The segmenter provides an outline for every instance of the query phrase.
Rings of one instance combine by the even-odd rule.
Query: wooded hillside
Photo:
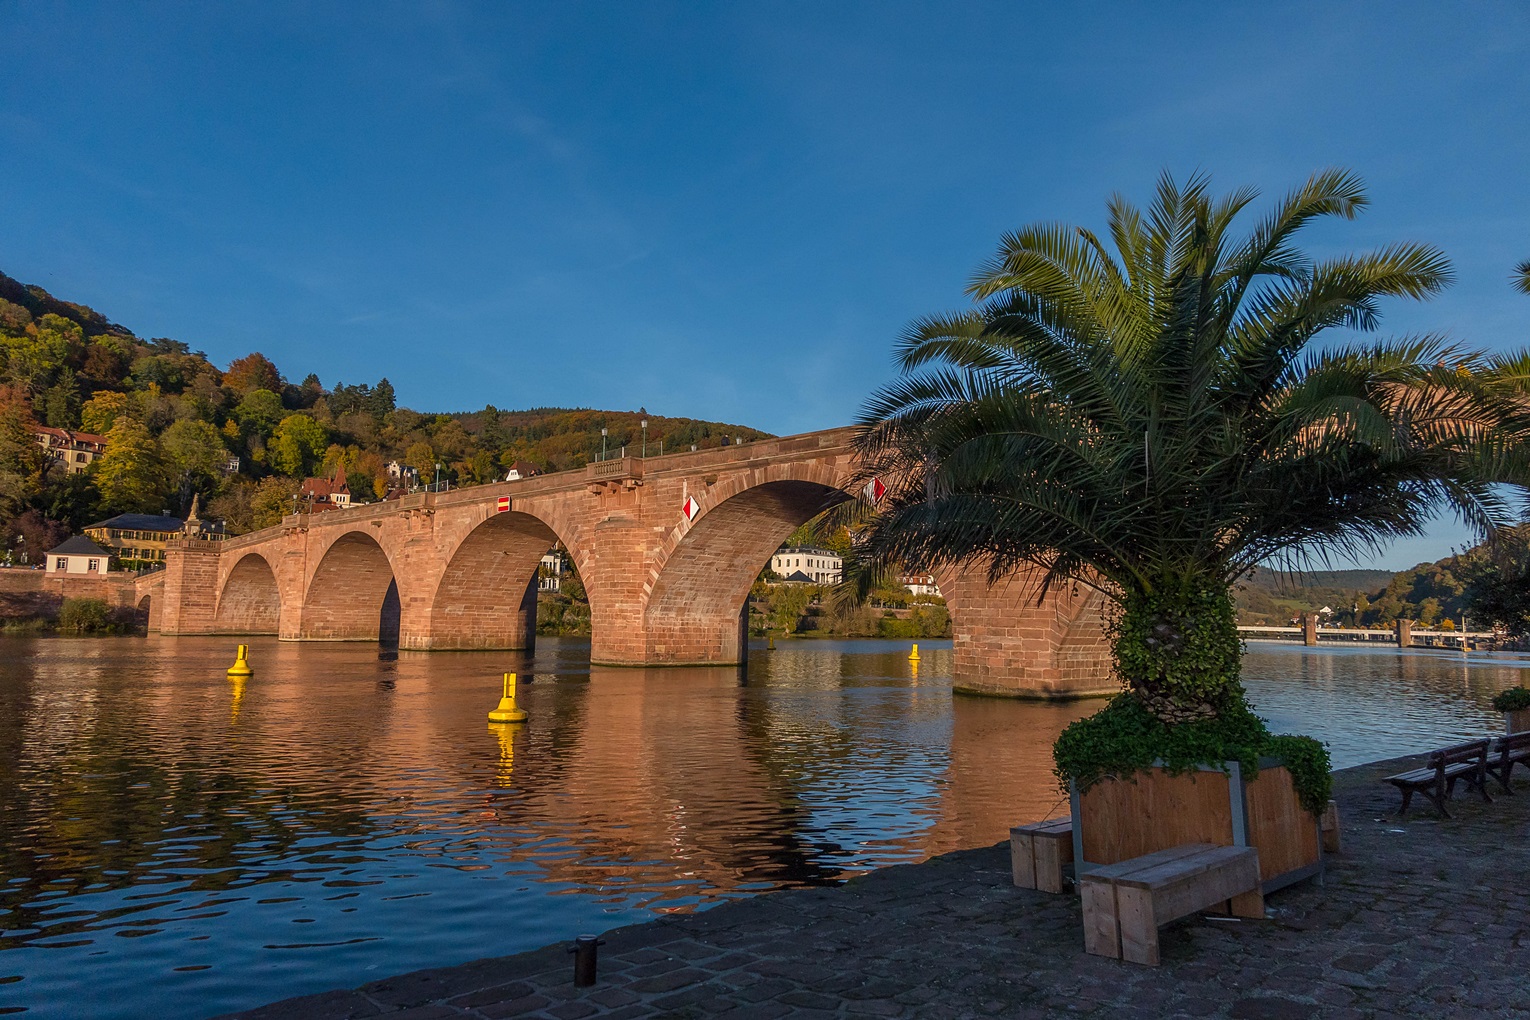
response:
[[[434,482],[438,462],[443,480],[462,487],[503,479],[507,465],[523,460],[546,472],[576,468],[600,455],[603,427],[610,452],[642,443],[639,421],[646,416],[648,452],[719,446],[726,440],[768,438],[768,433],[736,425],[628,411],[546,408],[508,412],[491,405],[477,411],[426,413],[398,407],[390,380],[327,386],[314,374],[288,375],[263,354],[251,353],[220,369],[185,343],[167,338],[143,339],[88,306],[68,302],[0,273],[0,536],[10,549],[24,535],[27,550],[47,549],[90,522],[122,512],[186,513],[194,495],[201,495],[205,515],[223,518],[235,534],[277,523],[304,477],[344,469],[354,500],[378,499],[387,492],[389,460],[416,468],[422,480]],[[37,424],[106,436],[106,448],[87,473],[72,475],[46,463],[33,431]]]

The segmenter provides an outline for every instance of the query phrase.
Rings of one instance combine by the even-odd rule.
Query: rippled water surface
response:
[[[1009,825],[1064,810],[1050,777],[1049,745],[1061,728],[1099,703],[1055,705],[951,697],[948,647],[927,644],[916,676],[900,642],[803,642],[753,654],[746,681],[737,669],[615,669],[589,666],[587,645],[545,640],[534,658],[511,653],[379,653],[374,646],[254,643],[255,678],[235,686],[222,675],[233,650],[226,639],[0,639],[0,1011],[43,1017],[201,1017],[299,993],[353,985],[395,972],[529,949],[583,932],[770,889],[837,882],[854,872],[1002,839]],[[1501,727],[1486,702],[1530,663],[1510,656],[1252,645],[1245,666],[1252,699],[1277,728],[1325,738],[1342,767]],[[536,678],[520,690],[531,722],[509,729],[486,723],[505,668]]]

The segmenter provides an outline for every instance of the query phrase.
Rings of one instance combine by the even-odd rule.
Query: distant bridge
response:
[[[1493,632],[1471,632],[1415,629],[1409,620],[1397,620],[1392,629],[1328,628],[1317,626],[1315,618],[1307,617],[1301,626],[1266,626],[1240,625],[1237,630],[1244,638],[1299,641],[1310,647],[1317,644],[1356,643],[1393,644],[1399,647],[1443,647],[1470,648],[1496,640]]]
[[[169,542],[160,594],[150,605],[150,628],[164,634],[273,634],[294,641],[375,641],[395,634],[401,649],[529,649],[535,640],[537,566],[555,542],[566,548],[585,586],[591,610],[593,662],[614,665],[742,663],[747,656],[747,595],[760,570],[790,532],[829,507],[850,499],[857,471],[851,429],[846,428],[650,458],[624,457],[591,463],[581,469],[321,513],[286,517],[279,526],[218,543],[184,539]],[[953,619],[955,685],[972,692],[1042,697],[1090,695],[1115,691],[1099,594],[1060,584],[1038,603],[1035,571],[1021,572],[989,587],[984,567],[935,571]]]

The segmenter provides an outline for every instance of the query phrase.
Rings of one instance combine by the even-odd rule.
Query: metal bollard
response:
[[[587,987],[596,984],[597,968],[597,947],[606,943],[595,935],[582,935],[577,937],[574,944],[568,951],[574,955],[574,986],[579,987]]]

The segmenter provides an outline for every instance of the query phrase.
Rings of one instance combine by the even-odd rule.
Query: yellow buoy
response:
[[[774,650],[775,647],[773,634],[768,636],[768,644],[767,646],[768,650]]]
[[[236,662],[227,670],[227,676],[231,678],[247,678],[253,676],[253,671],[248,662],[247,656],[248,650],[246,645],[240,644],[237,648]]]
[[[516,681],[516,673],[504,673],[503,695],[496,709],[489,713],[488,717],[491,722],[504,723],[524,722],[529,718],[528,713],[517,707],[515,699]]]
[[[908,657],[910,661],[918,662],[920,659],[917,642],[912,647],[911,653]]]

